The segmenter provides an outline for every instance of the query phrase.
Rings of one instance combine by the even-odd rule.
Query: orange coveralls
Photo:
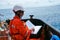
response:
[[[9,28],[11,36],[12,39],[15,40],[38,40],[34,38],[33,39],[29,39],[31,33],[31,29],[30,31],[27,26],[26,26],[24,22],[22,22],[18,16],[16,16],[10,21]],[[28,35],[27,32],[28,30]],[[27,37],[26,36],[27,33]]]
[[[27,33],[28,27],[25,27],[27,26],[23,24],[23,23],[18,16],[16,16],[10,21],[9,28],[11,36],[12,39],[15,40],[24,40],[25,37]]]

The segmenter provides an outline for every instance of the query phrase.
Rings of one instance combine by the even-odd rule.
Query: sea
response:
[[[33,19],[34,18],[42,20],[48,24],[52,25],[54,27],[59,30],[60,30],[60,5],[55,5],[57,6],[53,6],[43,7],[29,7],[31,8],[27,7],[29,8],[24,8],[24,12],[25,10],[24,15],[22,19],[26,19],[30,18],[29,15],[34,15]],[[9,19],[13,19],[14,15],[13,9],[0,9],[0,21],[3,21]]]

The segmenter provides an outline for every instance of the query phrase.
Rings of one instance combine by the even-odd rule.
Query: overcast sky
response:
[[[60,5],[60,0],[0,0],[0,9],[4,8],[2,9],[7,8],[11,8],[15,5],[22,5],[24,7],[40,7],[47,6]]]

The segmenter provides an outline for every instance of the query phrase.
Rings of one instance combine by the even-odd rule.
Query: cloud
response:
[[[25,7],[35,7],[48,6],[60,4],[60,0],[0,0],[0,9],[3,8],[11,8],[15,5],[21,5]]]

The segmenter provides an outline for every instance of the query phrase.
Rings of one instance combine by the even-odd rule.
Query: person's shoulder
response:
[[[20,20],[18,19],[13,19],[14,22],[20,22]]]

